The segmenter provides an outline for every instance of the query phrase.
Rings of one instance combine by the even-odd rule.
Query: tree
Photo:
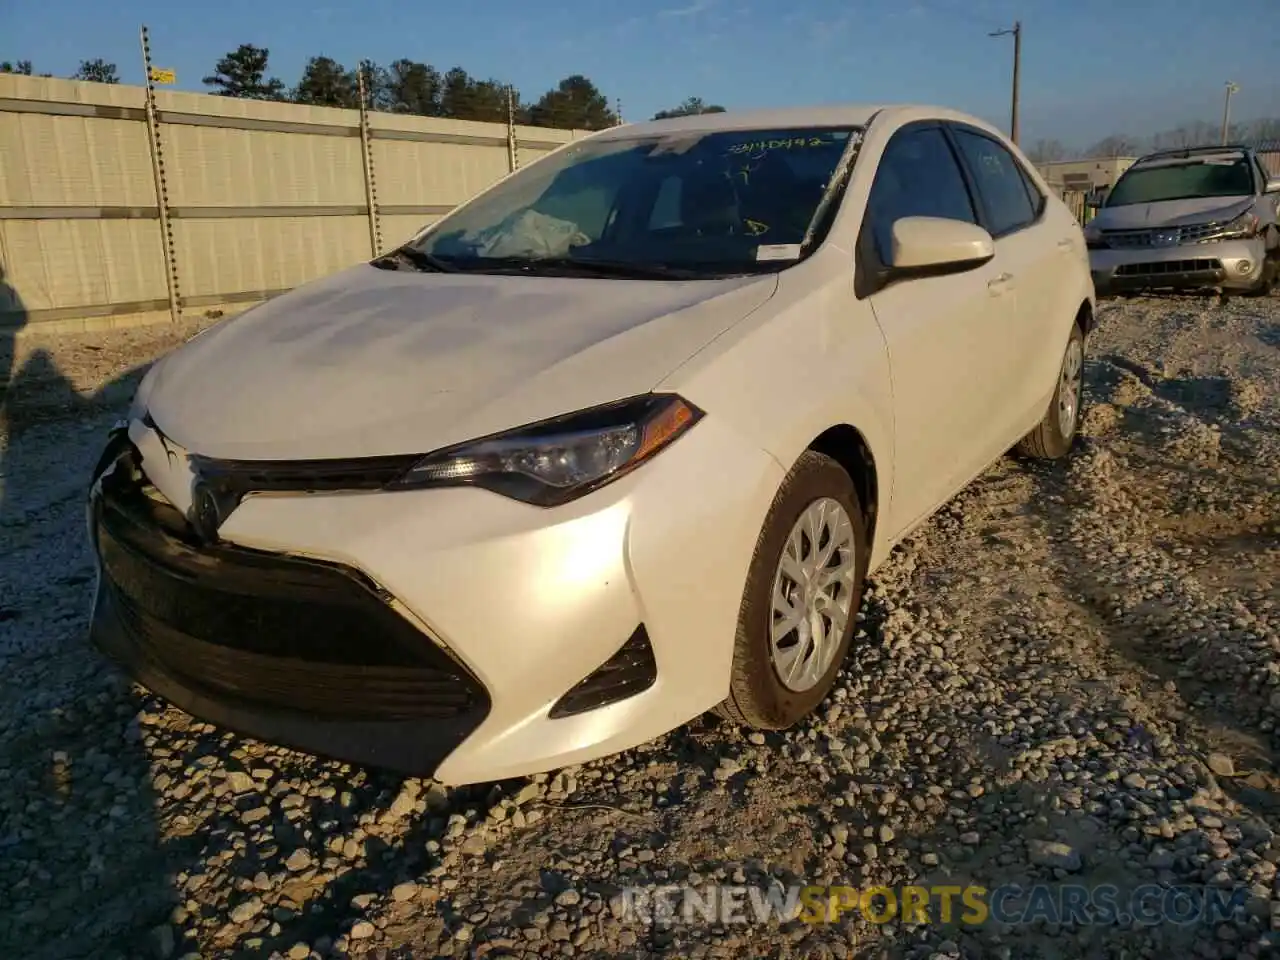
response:
[[[1151,140],[1151,148],[1162,150],[1216,145],[1220,143],[1222,134],[1220,122],[1200,120],[1185,123],[1175,128],[1157,133]],[[1228,141],[1234,143],[1261,143],[1280,138],[1280,118],[1259,118],[1254,120],[1232,123],[1227,132]]]
[[[99,58],[91,60],[82,60],[76,73],[72,75],[71,79],[85,81],[112,84],[119,84],[116,65]]]
[[[394,107],[394,97],[391,87],[391,76],[390,71],[369,60],[362,60],[356,70],[363,73],[363,80],[365,87],[365,104],[368,109],[378,111],[391,111]],[[353,76],[352,82],[358,87],[358,80]]]
[[[440,116],[441,109],[442,78],[436,69],[430,65],[406,59],[401,59],[393,62],[388,70],[387,88],[391,111],[426,116]]]
[[[509,87],[496,80],[479,81],[471,77],[460,67],[454,67],[446,73],[441,84],[440,103],[440,115],[456,119],[503,123],[507,122],[509,111]]]
[[[1221,139],[1221,126],[1203,121],[1196,121],[1182,125],[1174,129],[1161,132],[1151,138],[1151,146],[1155,149],[1174,149],[1217,144]]]
[[[1028,156],[1035,164],[1042,164],[1064,159],[1068,154],[1067,148],[1061,141],[1054,139],[1042,139],[1037,141],[1028,152]]]
[[[509,86],[496,79],[472,82],[470,90],[470,119],[478,121],[497,123],[506,123],[516,105],[516,96]]]
[[[1244,124],[1243,139],[1251,142],[1280,141],[1280,116],[1270,118],[1261,118]]]
[[[1143,152],[1142,144],[1134,139],[1125,135],[1114,134],[1094,144],[1088,151],[1088,155],[1094,157],[1115,157],[1136,156]]]
[[[469,95],[472,82],[466,71],[460,67],[454,67],[447,71],[442,80],[440,96],[441,116],[465,120],[469,104]]]
[[[34,74],[32,61],[28,60],[20,60],[15,63],[8,61],[0,62],[0,73],[7,73],[17,75],[34,76],[38,76],[42,78],[51,78],[54,74],[46,73]]]
[[[359,105],[354,71],[350,71],[332,58],[321,55],[309,59],[302,77],[292,93],[292,98],[296,103],[331,107],[354,108]]]
[[[618,118],[608,105],[608,100],[589,79],[581,75],[572,75],[561,81],[556,89],[548,91],[529,111],[531,122],[539,126],[567,129],[601,130],[617,124]]]
[[[657,120],[695,115],[726,112],[723,106],[706,104],[701,97],[690,97],[677,107],[660,111],[654,115],[653,119]]]
[[[267,78],[269,49],[242,43],[237,49],[228,53],[217,62],[213,75],[205,77],[202,82],[206,85],[215,88],[214,93],[220,96],[259,100],[284,100],[286,92],[284,84],[276,77]]]

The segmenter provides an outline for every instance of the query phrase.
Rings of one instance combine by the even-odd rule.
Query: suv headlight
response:
[[[1101,229],[1093,221],[1084,226],[1083,231],[1086,247],[1090,249],[1103,249],[1107,248],[1107,243],[1103,238]]]
[[[475,486],[533,505],[548,507],[566,503],[617,479],[660,452],[691,428],[704,413],[675,394],[650,394],[585,410],[437,451],[420,459],[392,488]]]
[[[1252,212],[1247,212],[1224,225],[1218,233],[1214,235],[1213,240],[1234,239],[1248,239],[1256,236],[1260,226],[1260,218]]]

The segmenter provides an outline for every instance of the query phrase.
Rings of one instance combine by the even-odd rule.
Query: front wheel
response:
[[[774,499],[755,548],[740,609],[729,695],[715,710],[723,718],[761,729],[785,729],[809,714],[829,693],[849,648],[861,600],[868,555],[862,509],[852,479],[838,463],[811,450],[803,454],[787,476]]]
[[[1084,396],[1083,371],[1084,339],[1079,327],[1074,325],[1062,359],[1055,389],[1042,421],[1018,443],[1016,449],[1019,454],[1042,459],[1060,459],[1070,452],[1081,421]]]

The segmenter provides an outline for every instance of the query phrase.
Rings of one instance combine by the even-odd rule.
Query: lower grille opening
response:
[[[640,693],[652,686],[657,677],[657,665],[646,628],[641,623],[618,652],[591,674],[577,684],[554,705],[549,715],[553,719],[579,714],[627,699]]]
[[[1158,276],[1162,275],[1220,271],[1222,267],[1221,260],[1214,258],[1196,258],[1192,259],[1134,263],[1120,265],[1115,272],[1119,276]]]
[[[94,517],[95,540],[103,575],[102,590],[138,659],[189,688],[224,702],[323,719],[346,720],[446,719],[489,710],[488,693],[466,668],[391,606],[385,594],[363,574],[342,565],[242,548],[226,543],[202,544],[179,511],[157,494],[141,473],[136,451],[129,447],[103,482]]]

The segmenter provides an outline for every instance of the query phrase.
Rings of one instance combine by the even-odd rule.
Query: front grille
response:
[[[193,455],[189,459],[196,473],[214,496],[223,517],[229,516],[248,495],[266,493],[310,493],[330,491],[376,491],[401,478],[421,459],[419,455],[374,457],[344,460],[313,460],[272,462],[221,460]]]
[[[550,718],[560,718],[596,709],[634,696],[649,688],[657,679],[657,665],[646,629],[642,623],[618,652],[591,674],[578,683],[554,705],[549,714]]]
[[[1169,247],[1206,242],[1217,238],[1225,229],[1226,223],[1213,222],[1200,224],[1127,230],[1103,230],[1102,236],[1108,247],[1115,249],[1139,249]]]
[[[1175,274],[1208,273],[1222,270],[1221,260],[1208,258],[1134,263],[1121,265],[1116,268],[1116,276],[1158,276]]]
[[[481,684],[459,663],[389,605],[387,597],[360,572],[334,564],[220,544],[200,544],[184,518],[142,477],[136,452],[130,446],[104,483],[95,507],[95,538],[109,600],[140,658],[191,688],[227,701],[331,719],[429,719],[454,717],[489,706]]]

